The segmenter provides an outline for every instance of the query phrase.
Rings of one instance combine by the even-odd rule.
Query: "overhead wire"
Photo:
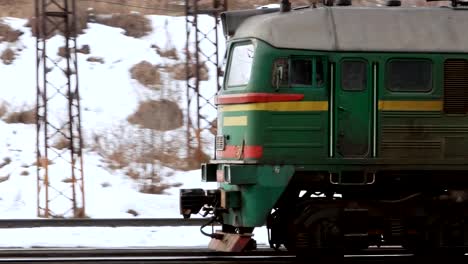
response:
[[[164,11],[175,12],[179,12],[183,11],[183,9],[179,10],[167,8],[157,7],[153,7],[145,5],[146,6],[141,5],[131,4],[117,2],[104,0],[78,0],[81,2],[96,2],[103,3],[107,4],[114,5],[129,7],[137,8],[142,9],[153,10]]]

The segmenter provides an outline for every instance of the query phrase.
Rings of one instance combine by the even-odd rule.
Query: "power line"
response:
[[[146,6],[130,4],[116,2],[101,0],[79,0],[82,2],[95,2],[104,3],[112,5],[116,5],[120,6],[131,7],[142,9],[153,10],[163,11],[176,12],[182,12],[183,10],[184,9],[179,10],[166,8],[162,8]]]

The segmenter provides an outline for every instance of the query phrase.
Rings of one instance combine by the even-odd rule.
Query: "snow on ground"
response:
[[[138,103],[145,100],[162,98],[167,95],[168,90],[152,91],[130,78],[129,69],[138,62],[145,60],[153,64],[170,64],[175,62],[159,56],[150,46],[154,44],[165,49],[174,44],[179,53],[179,57],[184,58],[183,50],[185,46],[185,17],[149,16],[154,31],[147,36],[139,39],[125,36],[122,29],[105,26],[100,24],[90,23],[84,34],[78,37],[78,47],[87,44],[91,46],[91,55],[79,54],[79,76],[82,113],[82,123],[86,141],[95,134],[118,129],[123,126],[129,127],[126,118],[136,110]],[[209,240],[200,233],[198,227],[157,227],[79,228],[64,228],[0,229],[0,247],[30,247],[34,246],[67,247],[141,247],[164,246],[206,246]],[[138,191],[138,183],[131,179],[122,172],[108,169],[101,156],[87,148],[84,153],[85,190],[86,194],[86,214],[92,218],[133,218],[127,211],[134,210],[140,214],[136,217],[175,218],[180,217],[178,209],[178,188],[172,188],[160,195],[145,194]],[[7,124],[0,119],[0,163],[6,158],[10,160],[0,166],[0,179],[8,179],[0,183],[0,218],[7,219],[36,218],[36,182],[35,151],[36,131],[35,125],[15,124]],[[36,98],[35,41],[24,19],[4,18],[4,22],[24,33],[16,43],[0,42],[0,53],[7,48],[12,48],[18,56],[11,66],[0,62],[0,103],[7,105],[11,112],[34,107]],[[181,188],[216,188],[216,184],[201,183],[199,170],[186,172],[160,167],[159,172],[165,183],[182,183]],[[177,97],[182,108],[185,108],[185,82],[165,82],[171,85],[171,95]],[[48,41],[49,55],[53,56],[63,44],[61,36],[56,36]],[[62,119],[66,109],[64,104],[54,103],[50,108],[58,122]],[[266,228],[260,228],[254,232],[258,243],[267,243]],[[206,89],[215,89],[213,83],[215,70],[210,68],[210,80],[201,85]],[[91,56],[103,57],[104,64],[85,61]],[[209,27],[212,19],[206,16],[200,20],[202,27]],[[62,162],[50,166],[54,172],[65,166]],[[181,129],[164,136],[175,137],[180,135]],[[59,72],[54,72],[49,75],[60,80]],[[204,114],[213,118],[217,115],[212,111]],[[130,133],[136,133],[137,129],[131,128]],[[225,54],[222,47],[220,57]]]

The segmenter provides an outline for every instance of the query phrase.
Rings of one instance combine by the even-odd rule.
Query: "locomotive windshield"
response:
[[[247,85],[250,79],[254,55],[254,45],[250,42],[243,42],[235,45],[231,53],[229,68],[229,72],[227,76],[227,86],[229,87],[242,86]]]

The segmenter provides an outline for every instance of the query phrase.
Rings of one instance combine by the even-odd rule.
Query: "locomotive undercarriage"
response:
[[[340,253],[365,249],[370,246],[399,245],[416,253],[464,252],[468,244],[468,226],[465,222],[468,216],[468,182],[461,177],[466,173],[432,172],[397,172],[373,173],[372,181],[361,184],[351,183],[341,178],[343,184],[337,184],[323,173],[314,174],[303,172],[295,175],[285,192],[268,218],[267,225],[270,233],[270,244],[274,249],[284,245],[288,250],[309,253],[315,250]]]

